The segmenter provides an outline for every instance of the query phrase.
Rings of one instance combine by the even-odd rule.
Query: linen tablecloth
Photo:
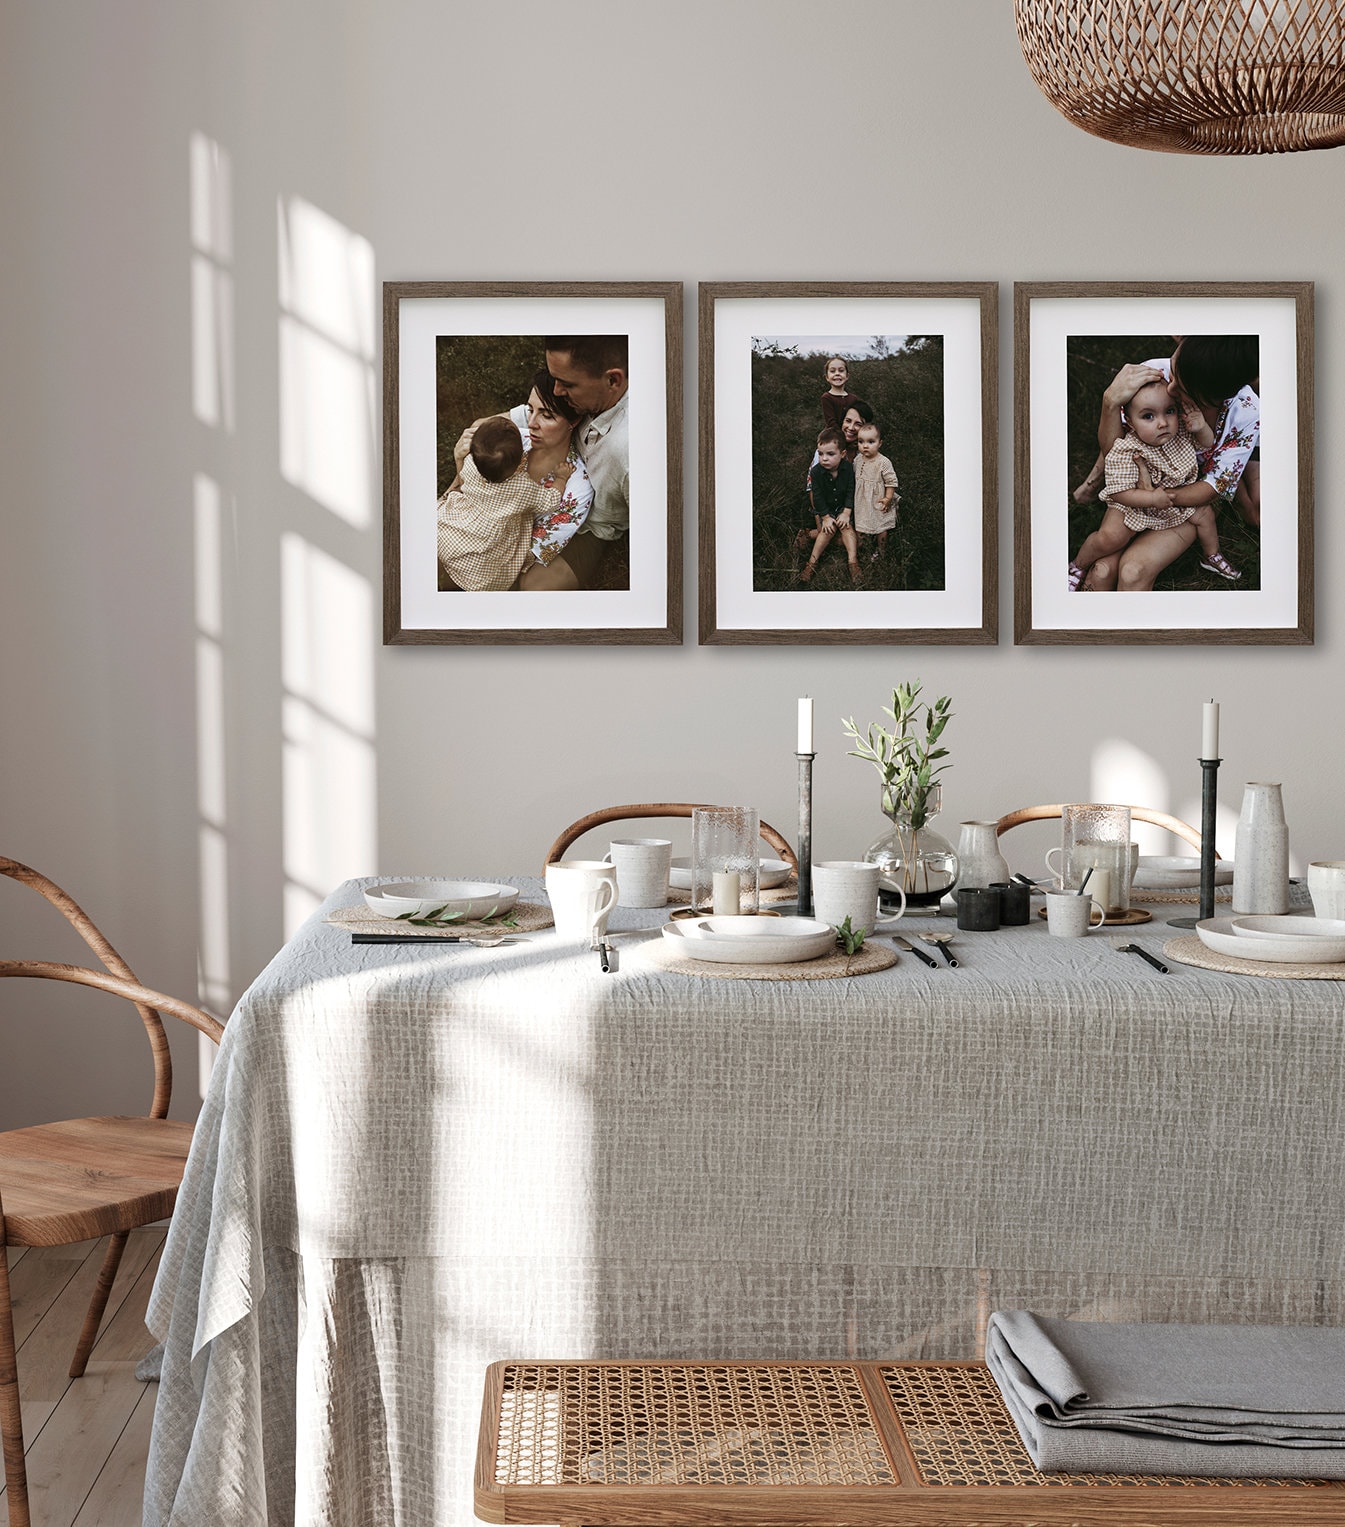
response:
[[[471,1521],[471,1470],[483,1370],[496,1357],[969,1357],[990,1309],[1016,1307],[1103,1320],[1343,1323],[1345,989],[1336,983],[1256,980],[1177,966],[1165,977],[1101,937],[1055,940],[1041,925],[959,936],[960,969],[929,969],[907,956],[891,971],[852,980],[773,983],[704,980],[657,971],[626,950],[616,974],[550,932],[509,948],[358,946],[322,919],[331,907],[356,903],[366,882],[348,882],[305,925],[245,994],[226,1031],[149,1312],[166,1353],[147,1482],[145,1522],[439,1524]],[[664,914],[616,910],[614,929],[656,928]],[[1160,948],[1159,923],[1137,935]]]

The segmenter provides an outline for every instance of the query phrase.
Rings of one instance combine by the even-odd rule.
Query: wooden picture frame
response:
[[[384,644],[678,644],[682,641],[681,500],[682,287],[680,282],[414,282],[384,282]],[[531,379],[549,377],[546,337],[573,339],[572,399],[561,380],[544,415],[551,428],[580,414],[569,441],[570,457],[536,486],[556,491],[541,498],[528,489],[528,461],[489,491],[453,453],[465,429],[482,416],[511,412],[530,458],[528,403],[538,392]],[[532,546],[525,550],[528,502],[536,512]],[[591,448],[592,481],[580,464]],[[538,587],[538,578],[565,586]]]
[[[1050,283],[1017,283],[1014,288],[1015,504],[1015,641],[1020,644],[1310,644],[1313,639],[1313,289],[1312,282]],[[1187,370],[1204,390],[1229,394],[1184,419],[1178,404],[1159,411],[1205,426],[1181,481],[1166,483],[1167,508],[1157,480],[1127,490],[1138,435],[1111,397],[1147,373],[1122,376],[1122,367],[1163,362],[1149,379],[1168,376],[1180,343],[1187,343]],[[1133,500],[1108,499],[1101,441],[1119,429],[1129,434],[1113,459],[1112,488]],[[1169,523],[1174,513],[1191,515],[1178,526]],[[1132,502],[1152,489],[1151,505]],[[1254,366],[1256,375],[1244,386],[1239,379]],[[1149,432],[1158,426],[1137,413]]]
[[[702,644],[992,644],[997,641],[997,358],[998,286],[992,282],[786,283],[731,282],[699,286],[700,457],[699,630]],[[847,380],[839,395],[859,397],[881,429],[880,451],[896,478],[896,499],[875,504],[875,462],[859,478],[859,528],[832,517],[837,532],[823,543],[824,516],[814,514],[812,464],[820,430],[830,422],[821,395],[838,396],[823,371],[833,353],[847,363]],[[858,450],[858,442],[842,438],[842,454]],[[854,557],[841,529],[853,529]]]

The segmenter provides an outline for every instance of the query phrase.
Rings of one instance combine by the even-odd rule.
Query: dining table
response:
[[[1100,1320],[1345,1325],[1345,985],[1333,980],[1269,979],[1169,962],[1167,974],[1116,948],[1107,932],[1059,939],[1042,923],[955,936],[956,969],[902,953],[889,969],[834,979],[756,980],[664,969],[650,956],[670,909],[612,911],[612,964],[548,928],[492,949],[447,942],[357,944],[339,922],[375,880],[351,880],[332,893],[248,988],[227,1024],[147,1312],[164,1354],[146,1481],[145,1522],[436,1527],[471,1521],[473,1460],[484,1370],[496,1359],[971,1359],[997,1307]],[[1160,956],[1178,905],[1126,933]],[[896,931],[910,937],[956,925],[912,909]],[[524,903],[547,905],[540,880],[512,877]]]

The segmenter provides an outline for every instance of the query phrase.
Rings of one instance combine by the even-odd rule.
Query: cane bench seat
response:
[[[827,1527],[1046,1524],[1171,1527],[1194,1522],[1333,1524],[1345,1523],[1345,1482],[1105,1474],[1044,1474],[1034,1469],[986,1367],[980,1363],[839,1363],[717,1362],[499,1362],[488,1370],[475,1482],[476,1515],[489,1522],[631,1527],[735,1527]]]

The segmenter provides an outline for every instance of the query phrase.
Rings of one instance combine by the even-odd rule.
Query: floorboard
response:
[[[70,1380],[67,1372],[104,1252],[104,1242],[87,1242],[75,1247],[10,1249],[20,1388],[28,1463],[30,1505],[34,1527],[129,1527],[140,1522],[146,1460],[157,1386],[135,1380],[134,1366],[153,1343],[143,1318],[166,1232],[160,1227],[132,1232],[109,1300],[102,1331],[82,1380]],[[9,1527],[5,1492],[0,1488],[0,1527]]]

